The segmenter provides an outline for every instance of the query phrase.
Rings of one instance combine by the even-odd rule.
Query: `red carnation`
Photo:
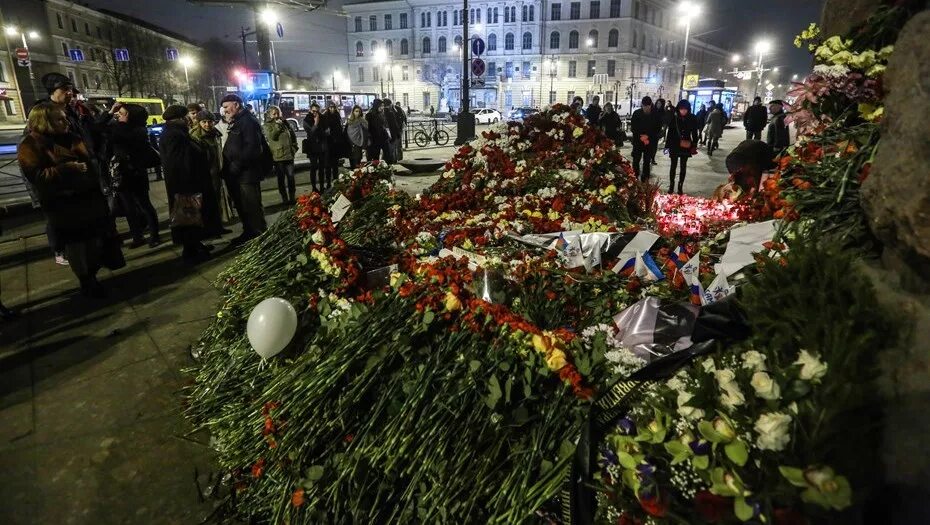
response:
[[[695,497],[695,508],[698,514],[706,521],[710,523],[717,523],[722,521],[729,516],[732,508],[732,504],[731,499],[713,494],[708,491],[704,490],[697,493]]]

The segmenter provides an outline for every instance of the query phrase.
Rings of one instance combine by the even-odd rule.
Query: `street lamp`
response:
[[[679,100],[684,99],[684,80],[686,73],[686,69],[688,61],[688,47],[690,36],[692,18],[696,17],[700,14],[701,6],[689,1],[684,1],[678,5],[678,13],[686,29],[681,70],[680,87]]]
[[[189,79],[189,74],[188,69],[195,66],[195,61],[191,57],[186,55],[183,55],[178,58],[178,62],[182,65],[184,71],[185,77],[186,89],[185,100],[186,102],[191,90]]]
[[[763,55],[771,50],[771,43],[766,40],[760,40],[755,46],[755,50],[758,56],[758,74],[759,78],[754,93],[754,97],[758,96],[758,92],[762,84],[763,66]]]
[[[549,75],[550,79],[549,102],[550,106],[554,101],[552,95],[554,88],[554,79],[557,73],[557,65],[558,63],[556,58],[553,54],[553,56],[545,61],[545,65]]]
[[[731,59],[734,64],[738,63],[741,59],[741,57],[739,54],[736,54],[732,55]]]
[[[793,74],[791,78],[793,81],[796,80],[797,80],[798,76],[797,74]]]
[[[589,47],[593,47],[594,43],[594,41],[592,38],[588,38],[586,41],[586,45]]]
[[[384,84],[383,73],[383,67],[387,60],[387,52],[384,47],[380,47],[375,50],[374,55],[375,60],[379,67],[380,72],[379,76],[381,88],[381,98],[385,98]]]
[[[779,68],[778,67],[774,67],[773,70],[774,74],[775,73],[779,72]]]
[[[340,85],[342,79],[341,74],[338,69],[333,71],[332,76],[332,89],[334,93],[337,89],[337,77],[338,79]]]
[[[269,28],[274,28],[278,24],[280,20],[276,12],[269,8],[266,8],[259,13],[259,21]],[[277,72],[276,55],[274,47],[274,42],[270,37],[269,39],[271,50],[272,69]]]
[[[27,38],[34,40],[40,39],[40,35],[36,30],[22,31],[22,32],[15,26],[5,26],[5,32],[8,37],[21,36],[22,47],[29,53],[29,48]],[[30,57],[28,64],[29,78],[34,100],[38,100],[38,95],[35,82],[35,77],[32,65],[32,61]],[[16,78],[15,72],[13,77]]]

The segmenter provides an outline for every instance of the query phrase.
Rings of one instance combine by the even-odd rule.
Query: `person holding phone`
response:
[[[78,278],[83,295],[102,298],[106,293],[95,277],[101,267],[116,269],[125,265],[107,201],[100,187],[97,163],[93,161],[93,153],[81,137],[70,130],[69,120],[64,106],[53,102],[44,102],[36,105],[29,113],[28,134],[22,139],[17,152],[17,158],[24,175],[36,190],[42,208],[58,242],[62,245],[71,269]]]

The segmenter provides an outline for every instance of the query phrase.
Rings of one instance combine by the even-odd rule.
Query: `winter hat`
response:
[[[50,95],[59,88],[69,87],[74,88],[74,84],[68,76],[60,73],[48,73],[42,77],[41,81],[47,92]]]
[[[162,118],[166,121],[168,121],[185,118],[188,112],[186,107],[178,104],[174,104],[167,107],[163,113]]]
[[[689,101],[687,100],[681,99],[683,100],[680,100],[676,107],[676,109],[683,109],[681,108],[687,109],[690,113],[691,109],[691,105]]]
[[[214,114],[206,110],[200,110],[192,119],[197,122],[206,121],[217,122]]]
[[[240,104],[240,105],[244,105],[242,98],[235,94],[228,94],[222,98],[221,103],[221,104],[227,102],[236,102]]]

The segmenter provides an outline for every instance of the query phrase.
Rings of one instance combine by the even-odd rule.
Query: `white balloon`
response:
[[[285,299],[275,297],[264,300],[254,307],[250,315],[247,324],[247,337],[252,347],[262,358],[267,359],[281,352],[290,342],[296,332],[298,319],[294,307]]]

